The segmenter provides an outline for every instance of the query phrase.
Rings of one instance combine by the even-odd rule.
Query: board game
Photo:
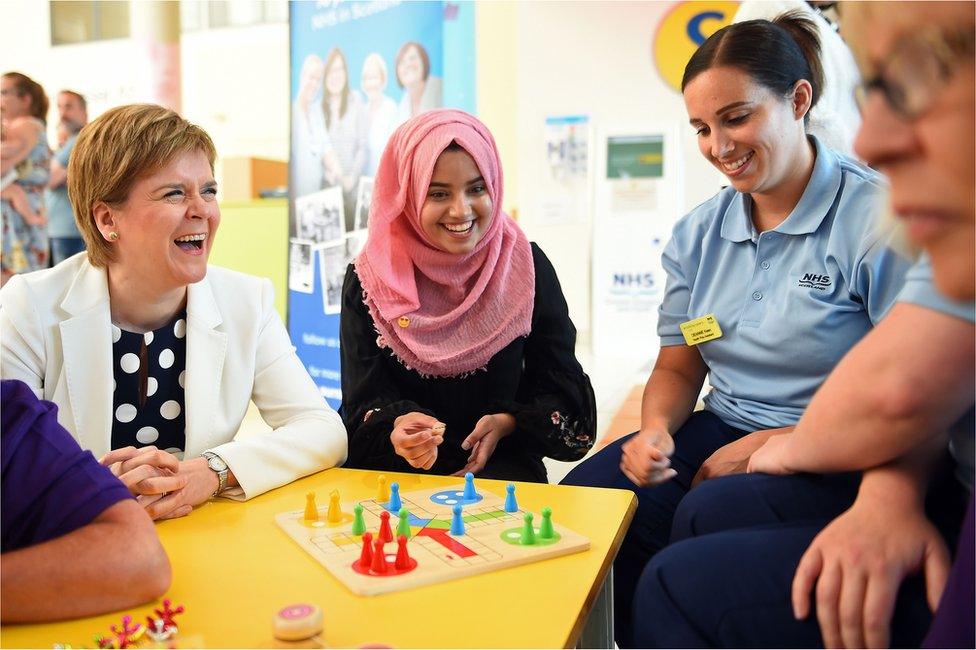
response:
[[[328,508],[317,507],[315,493],[308,493],[306,509],[277,514],[276,522],[291,538],[356,595],[371,596],[455,579],[587,550],[589,539],[553,522],[553,514],[548,507],[535,514],[518,508],[514,484],[509,484],[504,497],[476,488],[472,476],[466,475],[464,486],[413,491],[400,495],[398,483],[387,484],[381,475],[376,497],[354,503],[341,503],[338,491],[330,493]]]

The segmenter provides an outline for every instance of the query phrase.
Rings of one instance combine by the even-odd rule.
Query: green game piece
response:
[[[401,508],[398,513],[399,519],[396,534],[398,536],[402,535],[407,537],[408,539],[412,536],[408,519],[409,513],[407,509]]]
[[[543,539],[550,539],[554,537],[554,531],[551,519],[551,508],[546,507],[541,510],[542,520],[539,530],[539,537]]]
[[[363,514],[363,506],[357,503],[354,507],[354,515],[352,527],[352,535],[363,535],[366,531],[366,526]]]
[[[533,517],[532,513],[528,512],[524,516],[524,523],[522,529],[520,543],[523,545],[536,545],[535,532],[533,525]]]

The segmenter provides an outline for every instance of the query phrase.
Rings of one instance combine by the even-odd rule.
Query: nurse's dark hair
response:
[[[706,40],[692,56],[685,68],[681,85],[682,91],[699,74],[713,67],[725,66],[739,69],[748,74],[758,83],[784,98],[790,96],[797,81],[804,78],[812,85],[811,110],[820,98],[823,86],[823,70],[821,60],[821,46],[815,23],[799,9],[781,14],[772,20],[752,20],[729,25],[717,31]]]

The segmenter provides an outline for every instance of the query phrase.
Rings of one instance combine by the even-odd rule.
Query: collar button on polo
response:
[[[764,260],[760,263],[760,265],[763,270],[767,270],[770,268],[770,264],[768,261]]]

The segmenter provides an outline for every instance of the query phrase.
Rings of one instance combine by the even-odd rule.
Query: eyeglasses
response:
[[[950,79],[955,65],[961,58],[973,56],[976,37],[973,29],[948,32],[935,28],[929,28],[898,43],[887,61],[875,75],[864,80],[856,89],[857,101],[862,110],[870,92],[881,91],[889,105],[894,111],[907,120],[915,119],[927,110]]]

